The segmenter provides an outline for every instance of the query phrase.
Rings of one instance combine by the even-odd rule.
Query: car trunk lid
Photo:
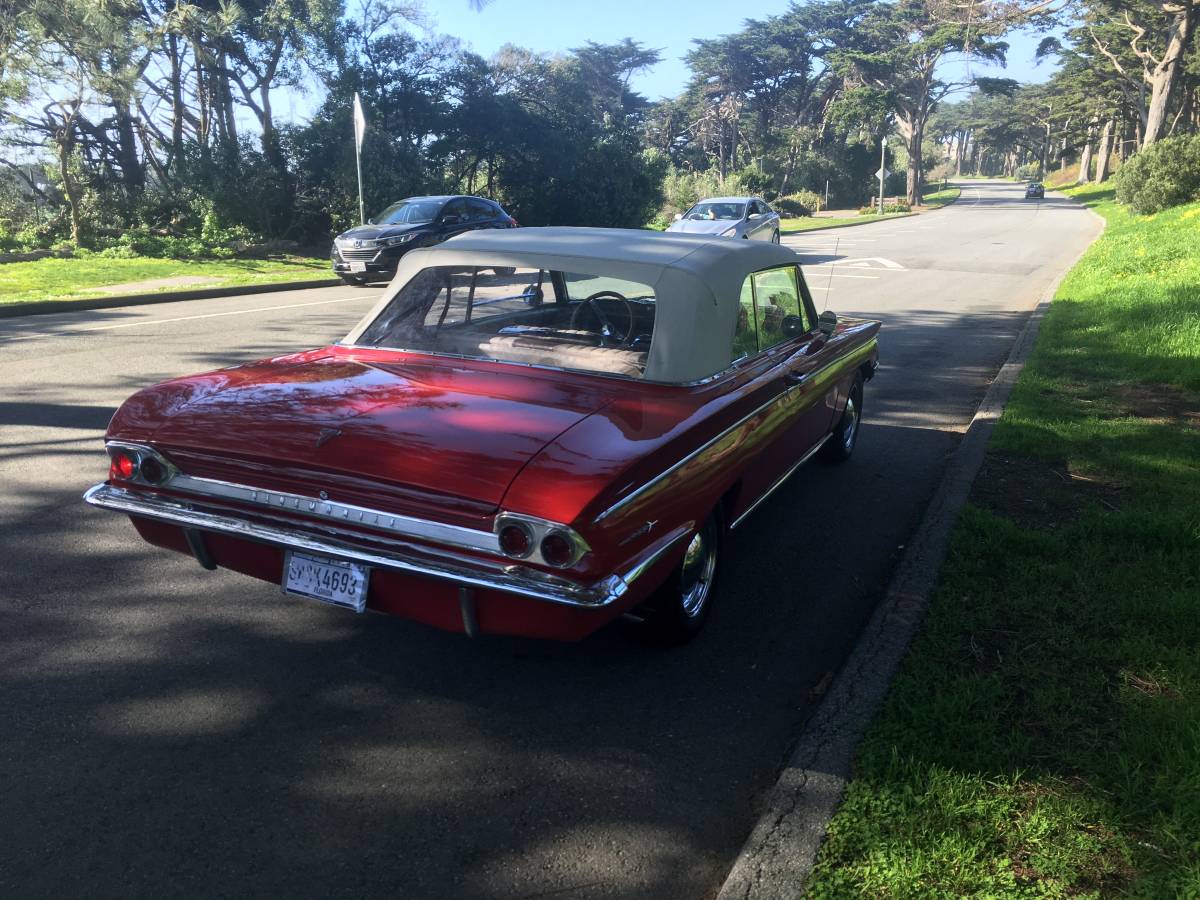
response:
[[[174,411],[152,437],[168,454],[177,447],[180,464],[204,458],[206,472],[191,473],[213,475],[213,459],[228,458],[233,469],[261,472],[278,486],[284,474],[294,490],[317,489],[324,472],[329,485],[380,483],[380,497],[407,498],[400,506],[435,504],[482,512],[494,512],[519,470],[550,441],[608,402],[605,392],[583,392],[549,378],[507,371],[497,365],[488,371],[441,362],[370,362],[333,354],[295,364],[272,360],[237,369],[237,377]]]

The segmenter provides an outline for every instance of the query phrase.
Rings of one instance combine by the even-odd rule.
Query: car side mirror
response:
[[[458,215],[447,215],[442,217],[441,223],[445,226],[456,225],[461,223],[462,217]]]
[[[805,333],[804,321],[800,316],[792,315],[786,315],[781,322],[781,329],[784,335],[789,338],[798,336]]]
[[[821,313],[818,318],[818,329],[827,336],[831,336],[835,331],[837,326],[838,320],[836,313],[831,310],[826,310]]]
[[[673,219],[674,221],[678,221],[682,220],[683,216],[682,213],[678,213],[674,215]]]

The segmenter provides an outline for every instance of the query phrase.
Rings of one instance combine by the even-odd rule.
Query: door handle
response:
[[[808,373],[804,372],[800,372],[793,370],[787,370],[784,375],[784,379],[787,384],[795,386],[804,382],[808,377]]]

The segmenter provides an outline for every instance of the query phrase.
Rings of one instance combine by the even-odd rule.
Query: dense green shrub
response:
[[[707,197],[722,196],[734,196],[753,192],[748,190],[737,173],[728,176],[721,182],[716,171],[711,169],[703,172],[692,171],[673,168],[667,172],[662,182],[663,202],[658,217],[670,221],[675,214],[684,212],[698,201]]]
[[[905,200],[892,203],[888,203],[884,205],[883,210],[884,214],[899,213],[907,213],[911,212],[911,206]],[[877,203],[872,205],[864,206],[858,210],[858,215],[866,215],[879,214],[879,207]]]
[[[1035,179],[1041,177],[1041,167],[1039,163],[1034,162],[1023,165],[1018,168],[1016,172],[1016,178],[1024,180]]]
[[[771,205],[784,217],[801,217],[810,216],[821,208],[822,202],[822,196],[812,191],[802,190],[776,199]]]
[[[1200,198],[1200,133],[1163,139],[1142,150],[1126,161],[1116,175],[1117,199],[1141,214],[1147,215]]]

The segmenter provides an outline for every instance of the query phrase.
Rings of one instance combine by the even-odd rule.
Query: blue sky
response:
[[[683,58],[695,38],[714,37],[739,30],[747,17],[762,18],[787,11],[789,0],[760,0],[755,4],[739,4],[725,0],[507,0],[491,0],[480,12],[472,9],[469,0],[425,0],[428,23],[435,33],[454,35],[468,48],[487,58],[508,43],[551,54],[582,45],[589,40],[604,44],[630,37],[648,47],[661,49],[663,60],[652,69],[635,77],[632,87],[652,100],[680,93],[690,74]],[[1007,69],[971,61],[970,74],[1013,78],[1020,81],[1043,81],[1055,68],[1050,60],[1037,67],[1033,55],[1041,36],[1017,32],[1006,37],[1010,44]],[[306,121],[320,103],[321,90],[311,78],[305,88],[281,91],[275,106],[279,120],[296,123]],[[956,60],[944,64],[944,77],[963,80],[968,64]],[[246,127],[254,127],[249,111],[242,111]]]
[[[634,87],[651,99],[678,94],[689,76],[682,58],[695,38],[713,37],[738,30],[747,17],[762,18],[787,11],[789,0],[760,0],[756,3],[745,4],[723,0],[539,0],[492,0],[482,11],[474,11],[467,0],[430,0],[426,5],[436,32],[454,35],[479,54],[487,57],[508,42],[546,53],[581,46],[585,41],[612,42],[628,37],[663,51],[664,61],[635,80]],[[1009,36],[1011,47],[1006,71],[972,63],[974,74],[984,74],[1039,82],[1050,76],[1051,63],[1034,66],[1033,54],[1039,40],[1036,36],[1017,34]]]

